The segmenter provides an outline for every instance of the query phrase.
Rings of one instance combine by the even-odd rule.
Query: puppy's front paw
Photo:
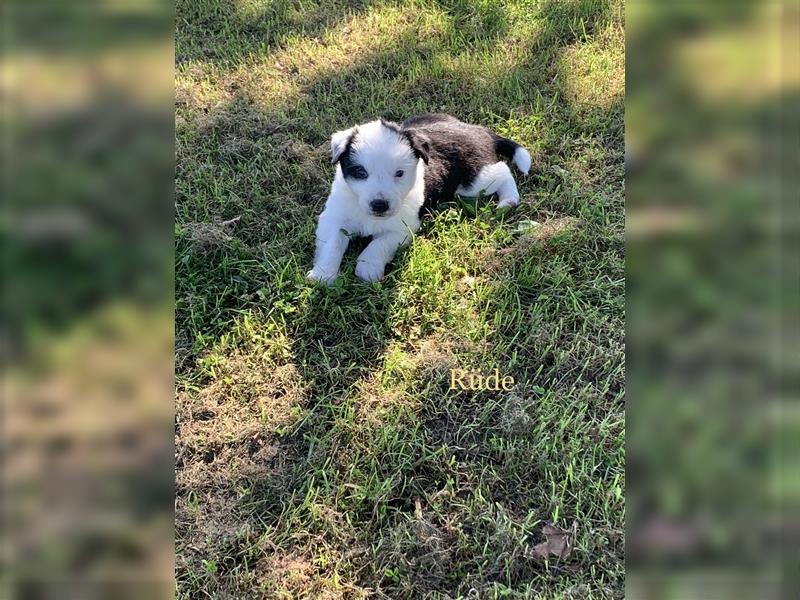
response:
[[[512,209],[516,207],[519,203],[519,198],[510,197],[506,198],[500,200],[497,206],[498,210],[507,208]]]
[[[368,282],[373,282],[381,280],[384,276],[385,264],[369,261],[358,260],[357,262],[355,272],[357,277],[362,280]]]
[[[330,273],[324,272],[313,267],[307,274],[306,276],[309,281],[322,283],[329,286],[332,285],[338,276],[338,273]]]

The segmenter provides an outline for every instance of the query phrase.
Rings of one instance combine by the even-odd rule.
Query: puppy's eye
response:
[[[363,167],[357,166],[359,167],[354,167],[348,170],[348,174],[351,178],[358,179],[367,179],[368,175],[367,171]]]
[[[395,177],[399,178],[403,176],[404,175],[404,171],[402,170],[397,170],[395,173]]]

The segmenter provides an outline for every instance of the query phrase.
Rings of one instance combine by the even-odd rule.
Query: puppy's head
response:
[[[412,130],[405,130],[395,123],[382,119],[334,133],[332,137],[332,163],[339,163],[345,182],[357,198],[360,209],[372,217],[389,217],[397,212],[401,203],[415,184],[417,177],[418,163],[421,158],[427,164],[429,153],[429,141],[424,135]]]

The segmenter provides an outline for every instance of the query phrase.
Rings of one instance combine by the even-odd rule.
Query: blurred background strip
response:
[[[658,2],[630,0],[627,5],[626,183],[627,187],[627,288],[628,444],[627,585],[629,598],[797,598],[800,485],[797,468],[800,415],[798,408],[798,164],[798,4],[794,2]]]
[[[2,2],[2,125],[3,211],[0,223],[3,246],[3,413],[2,417],[3,509],[2,598],[156,598],[172,596],[173,392],[172,224],[174,168],[172,106],[174,6],[161,0],[55,1],[26,2]]]

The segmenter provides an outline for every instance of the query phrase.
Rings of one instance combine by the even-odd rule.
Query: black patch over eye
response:
[[[397,170],[395,173],[395,177],[401,178],[404,174],[404,171],[402,170]]]
[[[354,179],[365,179],[369,176],[367,172],[362,166],[356,166],[349,169],[348,168],[347,175]]]

